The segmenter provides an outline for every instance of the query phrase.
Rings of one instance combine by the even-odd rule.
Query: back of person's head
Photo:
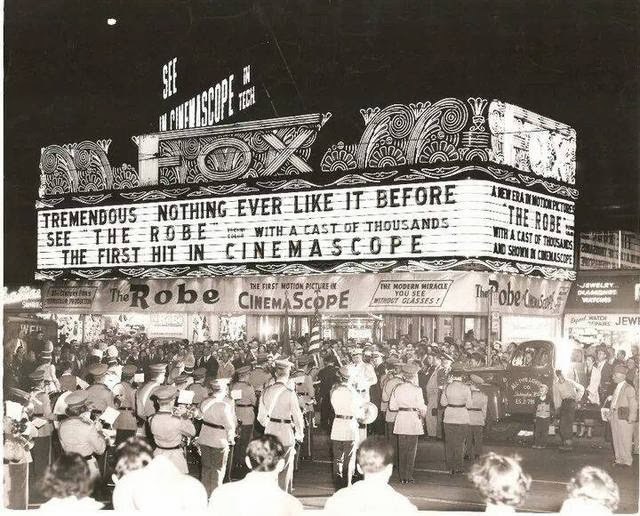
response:
[[[64,498],[72,496],[79,498],[88,497],[92,490],[92,482],[89,467],[85,459],[80,455],[76,453],[62,454],[55,462],[48,467],[42,482],[42,492],[48,498]]]
[[[275,436],[266,434],[251,441],[248,446],[246,460],[247,465],[252,471],[261,472],[266,472],[281,471],[284,466],[284,462],[285,450],[280,440]]]
[[[607,472],[592,466],[585,466],[572,478],[567,487],[569,498],[580,499],[584,499],[594,501],[613,512],[617,509],[619,501],[619,490],[617,485]]]
[[[391,475],[393,466],[394,452],[393,448],[387,440],[375,437],[371,437],[364,440],[360,445],[357,452],[357,459],[358,467],[365,476],[368,475],[379,473],[385,470]]]
[[[496,505],[518,506],[523,502],[531,483],[531,477],[524,473],[520,465],[520,458],[516,456],[508,457],[491,452],[483,457],[471,469],[469,477],[485,498],[486,502]]]
[[[114,474],[117,480],[121,478],[128,473],[136,470],[141,469],[149,464],[153,457],[153,450],[149,443],[144,438],[137,436],[133,436],[118,445],[115,454],[116,464],[114,470]]]

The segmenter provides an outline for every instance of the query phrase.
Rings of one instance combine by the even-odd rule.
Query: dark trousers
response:
[[[415,460],[417,451],[418,435],[408,435],[398,434],[398,447],[399,455],[398,459],[399,467],[399,476],[401,480],[413,480],[413,476],[415,467]]]
[[[575,405],[576,403],[574,399],[564,399],[561,404],[559,414],[559,433],[563,444],[571,444],[573,435],[573,426],[575,419]]]
[[[482,454],[483,444],[483,435],[484,427],[480,425],[469,425],[468,429],[467,444],[467,454],[470,459],[473,460],[477,459]]]
[[[28,492],[29,462],[14,464],[4,464],[4,471],[5,497],[4,504],[5,508],[16,510],[24,510],[28,509]]]
[[[534,427],[534,444],[537,445],[542,446],[546,445],[549,430],[550,422],[550,418],[546,418],[536,417]]]
[[[398,435],[394,434],[394,430],[395,422],[386,422],[386,437],[389,442],[392,446],[394,451],[394,467],[399,469],[399,456]]]
[[[33,437],[34,446],[31,450],[32,460],[29,470],[29,497],[31,501],[39,501],[44,499],[41,490],[41,482],[47,469],[50,464],[51,454],[51,436]]]
[[[469,425],[463,424],[444,423],[445,458],[448,471],[459,472],[463,471],[465,440],[466,439]]]
[[[209,498],[214,489],[222,485],[225,475],[229,451],[229,447],[221,448],[216,448],[204,445],[201,445],[201,481],[205,488]]]
[[[234,451],[234,455],[233,459],[234,461],[233,468],[243,469],[246,467],[245,460],[247,447],[252,438],[253,432],[253,425],[240,425],[240,435],[236,442]]]
[[[337,489],[350,485],[353,476],[355,472],[355,463],[356,441],[340,441],[332,440],[333,468],[333,478],[334,484]]]

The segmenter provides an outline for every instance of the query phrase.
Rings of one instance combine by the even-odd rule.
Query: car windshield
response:
[[[548,367],[551,363],[551,354],[548,346],[540,343],[530,344],[521,345],[516,351],[510,364],[515,367]]]

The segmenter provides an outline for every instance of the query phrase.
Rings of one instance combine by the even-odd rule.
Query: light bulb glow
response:
[[[107,24],[110,26],[112,26],[116,25],[117,21],[115,18],[108,18],[107,20]]]

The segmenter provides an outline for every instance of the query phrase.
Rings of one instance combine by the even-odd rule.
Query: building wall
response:
[[[606,232],[589,232],[580,234],[580,246],[579,269],[584,270],[607,269],[640,269],[640,234],[627,231],[610,231]]]

